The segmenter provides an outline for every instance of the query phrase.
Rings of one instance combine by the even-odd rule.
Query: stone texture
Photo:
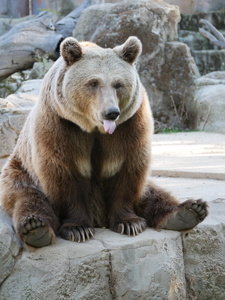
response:
[[[225,188],[224,181],[207,179],[168,178],[159,177],[154,179],[155,183],[162,185],[176,196],[183,201],[189,198],[202,198],[209,202],[209,215],[204,222],[200,224],[187,235],[182,233],[182,237],[184,260],[184,268],[186,283],[187,298],[184,300],[224,300],[225,290],[225,257],[224,253],[225,245],[225,217],[224,213],[225,209]],[[193,167],[192,172],[195,173],[195,160],[192,160],[192,154],[189,157],[189,165]],[[224,148],[221,152],[221,162],[225,154]],[[204,157],[207,164],[208,158]],[[205,143],[207,146],[207,138]],[[168,141],[171,139],[168,137]],[[223,171],[225,175],[225,169]]]
[[[50,69],[54,62],[50,60],[50,61],[45,59],[41,62],[35,62],[33,66],[29,75],[29,79],[43,79],[48,70]]]
[[[141,78],[144,85],[149,93],[154,116],[156,120],[166,124],[170,127],[186,128],[189,116],[187,114],[186,105],[192,100],[195,87],[195,83],[194,79],[199,77],[199,73],[193,58],[187,45],[179,42],[167,42],[165,45],[165,54],[164,61],[161,67],[160,73],[152,75],[155,77],[155,82],[152,82],[150,86],[147,78]],[[154,96],[152,91],[157,91]],[[156,124],[156,130],[157,128],[157,122]]]
[[[225,11],[223,10],[219,11],[217,11],[206,13],[202,13],[186,14],[182,15],[182,16],[181,20],[179,24],[179,28],[182,30],[189,30],[198,32],[199,24],[200,19],[205,19],[211,23],[219,30],[224,29],[224,25]]]
[[[225,206],[225,198],[213,200],[210,204],[210,215],[205,224],[200,225],[195,229],[185,238],[183,238],[184,254],[185,274],[187,286],[187,300],[200,299],[224,300],[225,290],[225,257],[224,253],[225,245],[225,220],[224,216]]]
[[[73,243],[58,238],[55,245],[38,249],[34,252],[25,251],[19,256],[20,247],[11,230],[8,239],[4,238],[0,245],[6,252],[0,256],[0,263],[3,267],[2,282],[0,286],[1,300],[48,299],[88,299],[135,299],[140,298],[144,300],[155,299],[159,297],[163,300],[170,299],[186,299],[182,246],[180,232],[157,232],[149,229],[137,237],[122,236],[105,229],[97,229],[95,240],[91,240],[85,243]],[[5,235],[7,224],[0,222],[0,233]],[[3,212],[1,211],[1,221]],[[11,272],[11,276],[7,277]]]
[[[2,167],[5,160],[12,152],[16,144],[20,130],[21,130],[27,116],[30,111],[31,106],[26,106],[24,99],[19,98],[20,101],[22,99],[23,107],[16,106],[11,102],[12,98],[17,100],[18,99],[14,94],[5,99],[0,99],[0,138],[1,142],[0,145],[0,167]]]
[[[225,109],[225,101],[224,97],[225,91],[225,72],[213,72],[201,77],[196,80],[196,89],[193,101],[189,102],[187,109],[191,117],[190,120],[191,120],[190,127],[193,129],[203,130],[211,132],[225,133],[225,121],[224,117]]]
[[[76,27],[73,33],[74,37],[81,41],[86,40],[94,42],[103,47],[113,47],[116,45],[121,44],[131,35],[137,36],[143,42],[143,52],[137,66],[141,80],[147,90],[151,103],[155,119],[167,127],[178,125],[185,126],[184,107],[184,101],[188,101],[190,89],[187,91],[187,86],[194,86],[194,77],[198,77],[199,73],[189,50],[185,44],[173,42],[177,37],[177,24],[180,19],[179,11],[178,7],[172,6],[162,1],[142,0],[138,1],[124,1],[113,4],[104,4],[92,6],[85,10],[79,19]],[[175,104],[178,114],[175,111],[174,103]]]
[[[58,239],[56,245],[45,248],[41,248],[34,252],[24,252],[16,264],[12,275],[7,279],[3,283],[0,290],[2,300],[21,300],[28,299],[32,300],[57,299],[63,300],[68,299],[86,300],[91,299],[95,300],[100,299],[111,299],[109,287],[108,283],[109,279],[109,255],[103,245],[97,241],[93,240],[83,244],[78,244],[70,243],[62,239]]]
[[[195,53],[192,51],[201,50],[209,50],[214,49],[214,47],[207,38],[206,38],[198,32],[187,30],[179,30],[178,35],[178,40],[183,43],[187,44],[190,49],[192,52],[193,55]]]
[[[107,230],[100,229],[95,239],[100,240],[109,252],[111,261],[112,268],[111,281],[113,282],[112,291],[112,299],[122,299],[126,300],[135,299],[141,299],[145,300],[154,299],[160,299],[164,300],[169,299],[185,299],[186,295],[185,286],[183,258],[181,239],[179,232],[168,232],[164,231],[158,232],[148,229],[145,232],[134,238],[116,234]]]
[[[195,61],[200,73],[203,75],[204,75],[211,72],[220,71],[225,71],[225,50],[194,50],[193,53],[193,55],[195,59]]]
[[[224,7],[224,0],[213,0],[215,1],[209,0],[166,0],[164,1],[170,4],[177,5],[178,5],[180,9],[181,13],[185,14],[197,12],[207,12],[220,9]]]
[[[224,233],[225,221],[224,217],[225,199],[216,199],[210,202],[210,216],[201,224],[187,235],[172,231],[163,230],[159,232],[149,229],[136,237],[129,237],[117,234],[105,229],[97,229],[95,239],[84,243],[74,243],[57,238],[54,245],[38,249],[33,252],[22,251],[14,235],[9,218],[0,210],[0,259],[1,273],[0,290],[1,300],[22,300],[26,299],[33,300],[58,299],[62,300],[71,299],[85,300],[94,299],[122,299],[127,300],[142,299],[183,300],[204,299],[223,300],[224,295],[225,271],[225,263],[224,252],[225,240]],[[165,182],[165,186],[177,190],[176,179],[169,179]]]
[[[27,17],[19,18],[0,18],[0,36],[4,34],[10,30],[13,26],[19,23],[29,20],[33,18],[33,16],[25,16]]]
[[[11,218],[0,208],[0,221],[1,219],[0,226],[0,288],[2,283],[13,271],[16,260],[18,257],[22,249],[21,245],[20,245],[18,240],[15,236],[15,234],[12,227],[12,223]]]
[[[6,99],[0,99],[0,154],[0,171],[3,166],[7,158],[12,152],[17,142],[18,136],[29,113],[34,104],[37,99],[41,86],[41,80],[29,80],[24,82],[16,94],[9,95]]]
[[[31,80],[27,80],[22,83],[21,87],[17,90],[16,94],[23,93],[24,93],[31,96],[31,97],[35,97],[37,98],[39,94],[41,87],[42,83],[42,79],[35,79]],[[27,96],[24,97],[27,98]]]

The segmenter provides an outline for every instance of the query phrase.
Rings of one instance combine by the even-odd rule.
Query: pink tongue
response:
[[[103,123],[104,128],[105,132],[110,133],[108,134],[112,134],[114,131],[116,127],[116,122],[114,121],[108,120],[104,120]]]

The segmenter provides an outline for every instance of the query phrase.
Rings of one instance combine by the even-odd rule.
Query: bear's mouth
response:
[[[105,132],[111,134],[115,131],[116,127],[116,122],[111,120],[103,120],[103,125]]]

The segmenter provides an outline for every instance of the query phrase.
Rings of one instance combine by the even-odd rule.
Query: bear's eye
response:
[[[115,89],[120,89],[122,86],[122,84],[120,83],[116,83],[114,86]]]
[[[92,81],[88,84],[92,87],[95,88],[98,86],[98,81],[96,80]]]

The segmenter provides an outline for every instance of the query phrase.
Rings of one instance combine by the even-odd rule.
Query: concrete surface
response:
[[[153,160],[152,171],[152,175],[155,176],[194,178],[208,179],[225,180],[225,135],[216,133],[196,132],[189,132],[185,133],[164,134],[158,134],[154,135],[152,156]]]

